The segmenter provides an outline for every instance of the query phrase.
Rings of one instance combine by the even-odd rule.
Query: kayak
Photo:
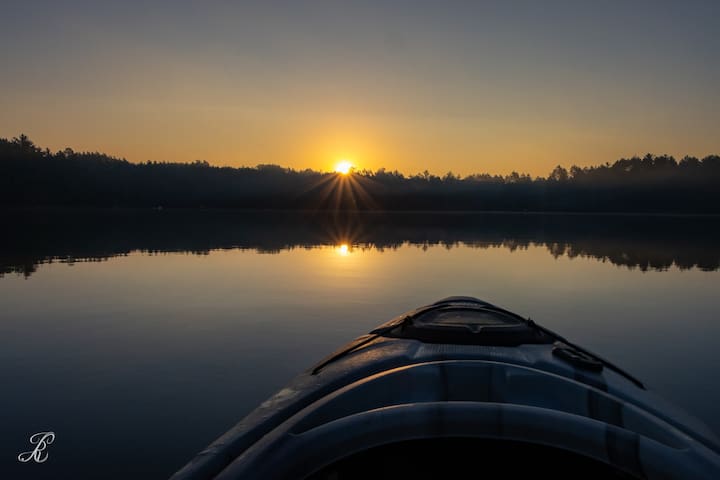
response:
[[[350,342],[301,374],[174,474],[171,480],[228,479],[291,479],[334,480],[368,478],[468,478],[491,472],[511,477],[524,472],[567,478],[720,479],[720,441],[708,427],[647,389],[641,381],[609,362],[532,321],[473,297],[450,297],[399,316]]]

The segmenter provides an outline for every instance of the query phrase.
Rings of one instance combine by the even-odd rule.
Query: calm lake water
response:
[[[336,215],[220,212],[55,212],[2,212],[4,231],[0,244],[0,374],[2,380],[0,445],[2,478],[166,478],[295,375],[342,344],[402,312],[450,295],[472,295],[529,317],[626,368],[653,389],[720,431],[720,349],[720,220],[716,217],[679,217],[467,214],[396,214]],[[19,464],[16,454],[29,449],[28,436],[51,429],[57,436],[44,465]]]

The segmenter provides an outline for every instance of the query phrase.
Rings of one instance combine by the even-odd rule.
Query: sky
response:
[[[202,1],[0,0],[0,138],[26,134],[43,148],[103,152],[136,162],[205,160],[215,165],[250,166],[269,163],[300,169],[331,170],[340,159],[348,159],[359,168],[458,174],[523,172],[544,176],[556,165],[593,165],[644,153],[703,156],[720,152],[720,3],[716,1],[439,1]]]

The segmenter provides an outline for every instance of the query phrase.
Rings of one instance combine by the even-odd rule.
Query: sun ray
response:
[[[350,180],[352,190],[360,202],[357,206],[359,207],[371,209],[380,209],[380,206],[367,191],[363,184],[366,183],[370,185],[375,182],[363,176],[353,176]]]

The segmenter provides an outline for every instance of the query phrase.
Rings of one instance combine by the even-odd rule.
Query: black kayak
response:
[[[489,473],[511,477],[528,472],[550,478],[720,479],[720,440],[701,422],[652,393],[637,379],[611,363],[529,320],[503,309],[471,297],[451,297],[401,315],[353,341],[301,374],[174,474],[172,480],[228,479],[297,479],[330,480],[378,478],[477,478]]]

